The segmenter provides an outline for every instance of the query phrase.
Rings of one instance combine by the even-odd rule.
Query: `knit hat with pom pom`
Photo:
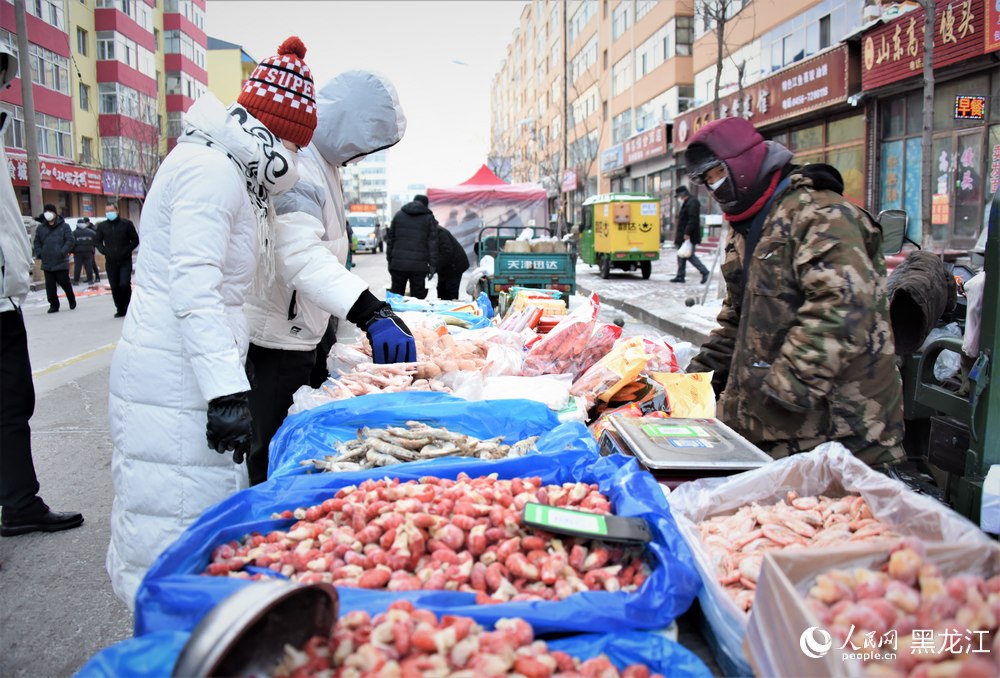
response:
[[[317,123],[314,84],[310,69],[303,60],[306,53],[306,47],[296,35],[287,39],[279,46],[277,55],[262,60],[244,84],[237,101],[279,138],[303,147],[309,144]]]

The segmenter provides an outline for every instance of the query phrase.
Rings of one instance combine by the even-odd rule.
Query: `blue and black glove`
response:
[[[386,305],[377,311],[366,327],[366,333],[372,348],[373,361],[377,364],[385,364],[401,362],[414,362],[417,358],[415,341],[410,331],[403,321]]]
[[[393,312],[388,304],[374,296],[370,291],[364,290],[347,314],[347,320],[353,323],[365,332],[372,347],[373,361],[378,364],[386,364],[398,362],[413,362],[417,360],[417,354],[415,342],[411,332],[402,320]]]

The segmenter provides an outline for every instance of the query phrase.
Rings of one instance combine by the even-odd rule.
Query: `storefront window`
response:
[[[920,179],[922,158],[922,138],[916,137],[905,140],[905,157],[907,161],[904,166],[904,197],[903,208],[910,217],[907,229],[907,237],[913,242],[921,242],[922,225],[919,216],[922,212],[921,183]]]
[[[882,144],[880,173],[881,181],[881,209],[902,209],[904,154],[903,153],[904,145],[902,141],[895,141]]]
[[[941,131],[966,129],[981,126],[981,121],[955,120],[954,115],[955,96],[964,94],[980,95],[988,93],[989,87],[989,76],[983,75],[935,85],[934,104],[934,128],[935,132]]]
[[[837,145],[853,141],[861,141],[864,137],[864,131],[865,125],[863,116],[852,116],[852,117],[830,122],[828,128],[827,145]]]
[[[823,147],[823,125],[814,126],[797,130],[793,130],[791,134],[791,150],[797,151]]]
[[[987,150],[988,154],[989,166],[986,191],[986,198],[985,202],[988,206],[993,196],[1000,188],[1000,125],[995,125],[990,128],[988,145]]]
[[[844,180],[844,196],[858,204],[863,204],[864,198],[864,150],[862,146],[854,146],[830,151],[827,156],[826,162],[839,169]]]
[[[973,133],[957,136],[957,159],[954,177],[955,212],[954,233],[957,237],[976,239],[980,230],[983,196],[982,158],[983,134],[981,130]]]

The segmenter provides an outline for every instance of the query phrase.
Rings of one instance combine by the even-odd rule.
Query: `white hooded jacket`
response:
[[[399,142],[405,131],[406,121],[393,85],[383,77],[367,71],[349,71],[335,77],[317,91],[317,125],[311,145],[299,153],[297,167],[300,179],[293,189],[275,199],[275,258],[276,284],[264,295],[250,294],[245,307],[252,343],[265,348],[305,351],[315,348],[323,335],[331,314],[343,319],[368,285],[365,281],[344,267],[349,249],[345,226],[345,214],[340,168],[355,159],[392,146]]]
[[[26,297],[30,287],[30,275],[33,265],[32,251],[20,210],[19,203],[7,170],[8,161],[3,143],[0,143],[0,171],[4,172],[4,177],[0,181],[0,267],[2,271],[0,278],[0,313],[19,308]],[[17,63],[12,54],[7,48],[0,46],[0,57],[3,61],[3,80],[0,84],[0,89],[7,87],[17,72]],[[0,112],[0,140],[4,137],[7,125],[11,123],[9,113]]]
[[[248,163],[258,148],[257,142],[213,95],[204,95],[190,108],[185,120],[222,145],[221,149],[197,143],[179,143],[161,164],[144,205],[141,227],[143,243],[137,260],[135,289],[111,365],[109,407],[110,432],[113,444],[112,473],[115,495],[111,516],[111,539],[106,562],[115,593],[132,608],[136,591],[149,566],[206,508],[248,486],[247,466],[234,463],[231,454],[220,454],[209,448],[205,437],[209,400],[250,390],[244,367],[249,338],[242,307],[257,268],[258,222],[242,176],[227,152]]]

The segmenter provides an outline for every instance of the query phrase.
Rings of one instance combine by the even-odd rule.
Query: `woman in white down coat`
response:
[[[116,594],[132,608],[137,587],[153,561],[207,507],[248,486],[241,450],[248,448],[251,428],[247,396],[249,385],[244,366],[248,337],[242,306],[258,269],[265,269],[265,244],[273,221],[268,197],[289,189],[295,182],[294,148],[308,144],[316,122],[311,77],[302,59],[305,49],[292,50],[264,60],[253,73],[238,101],[227,109],[210,93],[200,98],[185,115],[185,132],[159,169],[144,205],[141,227],[143,240],[137,262],[136,289],[111,366],[109,413],[113,446],[112,471],[115,490],[107,565]],[[296,84],[298,95],[311,102],[312,119],[282,119],[281,110],[255,94],[256,84],[264,81],[268,65],[285,70],[293,67],[303,76]]]
[[[374,329],[373,316],[384,319],[390,316],[385,304],[368,290],[368,283],[342,266],[349,252],[340,168],[369,154],[396,145],[404,135],[406,122],[395,88],[386,78],[368,71],[352,70],[336,76],[317,90],[318,123],[311,145],[299,152],[297,168],[301,178],[294,188],[275,200],[276,220],[275,266],[277,283],[260,294],[250,294],[245,308],[250,330],[249,362],[253,365],[254,382],[250,400],[254,423],[254,440],[247,460],[251,485],[267,479],[269,442],[286,416],[294,391],[307,382],[316,358],[315,351],[332,315],[349,320],[364,330]],[[393,351],[386,359],[385,344],[395,342],[414,343],[401,320],[396,318],[384,324],[384,333],[369,331],[376,363],[417,359],[414,344],[411,353]]]

